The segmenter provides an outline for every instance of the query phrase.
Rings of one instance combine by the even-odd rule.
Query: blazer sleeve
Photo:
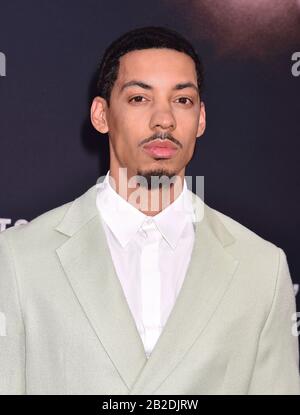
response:
[[[19,297],[16,277],[12,254],[4,230],[0,235],[0,395],[25,394],[25,333]]]
[[[287,261],[286,255],[282,249],[278,248],[279,259],[277,276],[273,299],[270,311],[260,335],[256,359],[252,377],[249,388],[248,394],[258,394],[279,395],[300,394],[299,357],[298,332],[292,329],[295,320],[296,312],[296,301],[292,282]]]

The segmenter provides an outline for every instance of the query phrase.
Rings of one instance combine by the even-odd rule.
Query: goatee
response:
[[[137,171],[137,175],[142,177],[146,179],[141,181],[140,184],[141,187],[147,188],[147,190],[151,190],[160,188],[164,188],[166,189],[173,185],[175,183],[176,177],[176,173],[168,171],[164,169],[155,169],[157,170],[145,171],[139,170]]]

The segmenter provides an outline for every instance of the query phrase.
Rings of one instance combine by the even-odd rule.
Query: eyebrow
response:
[[[133,86],[138,86],[144,89],[149,90],[153,90],[153,87],[141,81],[133,80],[132,80],[123,84],[120,90],[120,93],[122,93],[124,89]],[[194,83],[190,82],[187,82],[183,83],[179,83],[175,85],[172,89],[175,90],[181,90],[187,88],[191,88],[195,89],[199,94],[199,91],[197,87]]]

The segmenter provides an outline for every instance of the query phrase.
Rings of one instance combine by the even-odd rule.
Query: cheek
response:
[[[118,119],[113,121],[113,129],[111,129],[111,134],[110,138],[112,142],[116,152],[120,156],[125,157],[127,154],[130,158],[137,150],[138,144],[142,139],[146,137],[145,132],[145,127],[142,132],[142,130],[138,128],[137,124],[134,119],[122,115],[121,117],[118,117]]]
[[[136,114],[131,111],[127,111],[123,109],[121,109],[118,115],[113,121],[117,129],[117,132],[122,135],[129,135],[129,136],[133,135],[137,135],[139,131],[144,130],[145,130],[145,125],[146,121],[145,117],[141,114]]]
[[[198,119],[197,114],[191,112],[188,114],[182,114],[178,115],[177,122],[177,127],[175,132],[174,130],[174,135],[182,142],[183,146],[183,150],[184,158],[189,158],[193,154],[196,141],[196,136],[198,128]]]
[[[122,116],[122,120],[120,124],[122,129],[119,134],[123,136],[124,141],[126,141],[129,146],[133,147],[133,150],[137,148],[138,144],[143,140],[151,136],[154,133],[148,128],[149,122],[147,116],[144,114],[139,114],[130,112]]]
[[[187,144],[194,141],[195,140],[198,129],[199,119],[199,113],[197,112],[198,113],[191,111],[186,111],[186,113],[178,113],[177,116],[176,120],[178,135],[178,137],[180,133],[182,140]]]
[[[109,133],[111,141],[112,141],[117,148],[122,148],[125,143],[127,146],[127,139],[128,135],[130,138],[130,123],[126,117],[122,115],[119,116],[115,116],[111,118],[111,124],[109,129]]]

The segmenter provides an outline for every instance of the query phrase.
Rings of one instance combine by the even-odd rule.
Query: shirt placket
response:
[[[157,341],[161,331],[161,286],[159,264],[159,249],[160,235],[158,230],[153,222],[149,221],[142,226],[145,237],[145,243],[142,250],[141,259],[141,287],[142,309],[142,319],[144,327],[144,344],[147,357],[150,354]]]

